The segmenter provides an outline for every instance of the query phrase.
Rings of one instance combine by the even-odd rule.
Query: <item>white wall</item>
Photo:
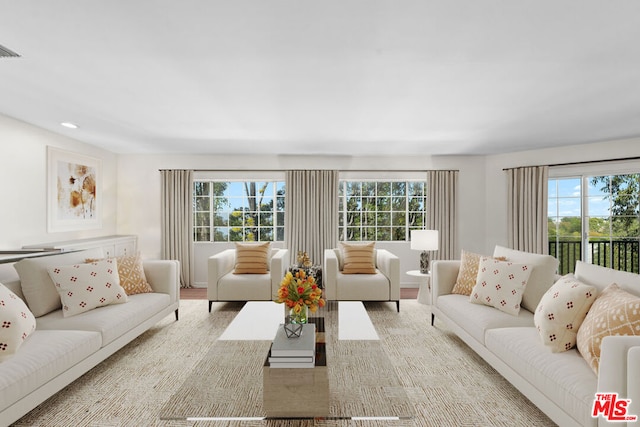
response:
[[[117,233],[116,214],[117,210],[116,169],[117,156],[111,153],[73,139],[61,136],[13,119],[0,115],[0,181],[2,209],[0,209],[0,250],[17,250],[25,245],[98,236]],[[101,229],[53,233],[47,232],[47,145],[101,159],[102,163],[102,210],[102,225]],[[0,280],[15,274],[12,265],[0,265]]]

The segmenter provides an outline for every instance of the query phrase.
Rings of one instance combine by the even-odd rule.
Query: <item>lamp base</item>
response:
[[[429,274],[430,266],[430,257],[428,252],[427,251],[423,251],[420,256],[420,272],[423,274]]]

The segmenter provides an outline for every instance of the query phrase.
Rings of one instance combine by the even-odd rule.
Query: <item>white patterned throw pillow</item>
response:
[[[35,318],[26,305],[23,300],[16,295],[9,289],[0,283],[0,362],[7,360],[14,355],[27,337],[35,330],[36,324]]]
[[[552,352],[563,352],[575,347],[577,334],[580,327],[597,296],[596,288],[585,284],[577,280],[571,273],[559,279],[543,296],[534,314],[534,322],[544,345],[549,346]]]
[[[502,261],[488,257],[482,257],[479,264],[477,280],[470,297],[472,303],[491,306],[512,315],[518,315],[524,290],[530,275],[531,269],[527,264],[518,264],[506,261]]]
[[[61,299],[64,317],[70,316],[85,312],[98,307],[114,304],[127,302],[127,296],[125,291],[120,285],[116,260],[112,258],[90,263],[56,267],[49,267],[48,272],[57,289]]]

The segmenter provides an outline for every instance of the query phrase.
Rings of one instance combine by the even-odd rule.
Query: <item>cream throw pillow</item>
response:
[[[364,244],[351,244],[341,243],[344,256],[344,261],[343,274],[375,274],[376,270],[374,260],[374,250],[375,242]]]
[[[266,274],[268,270],[268,259],[270,251],[270,242],[265,242],[263,243],[236,243],[236,253],[234,274]]]
[[[607,336],[618,335],[640,335],[640,298],[620,288],[617,284],[613,283],[604,289],[593,304],[577,333],[577,348],[581,354],[597,375],[598,373],[602,339]]]
[[[515,316],[519,314],[521,302],[525,287],[530,276],[531,268],[525,264],[516,264],[509,262],[497,260],[490,257],[482,257],[480,260],[477,281],[472,291],[470,298],[471,303],[488,305]]]
[[[82,313],[98,307],[114,304],[124,303],[128,301],[126,293],[120,285],[116,261],[112,258],[91,263],[54,267],[49,267],[48,272],[58,291],[62,302],[63,316],[67,317]]]
[[[15,295],[11,290],[0,283],[0,362],[7,360],[15,355],[19,348],[29,335],[35,330],[36,324],[35,318],[22,299]]]
[[[571,273],[559,279],[543,296],[534,314],[534,323],[544,345],[549,347],[553,353],[568,351],[576,345],[576,338],[578,331],[590,308],[596,299],[597,291],[595,287],[587,285],[577,280]]]

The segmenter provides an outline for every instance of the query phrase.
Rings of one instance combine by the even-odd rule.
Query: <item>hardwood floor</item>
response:
[[[184,288],[180,290],[180,299],[185,300],[199,299],[206,300],[207,298],[207,288]],[[418,288],[401,288],[401,299],[416,299],[418,292]]]

